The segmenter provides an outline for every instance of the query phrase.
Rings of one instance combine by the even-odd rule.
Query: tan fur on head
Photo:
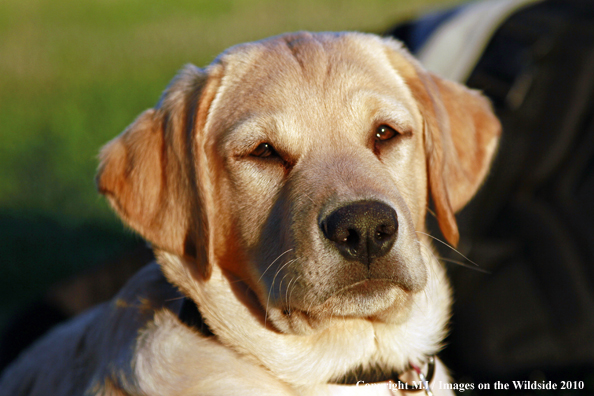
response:
[[[173,80],[156,108],[145,111],[136,121],[102,150],[97,185],[126,223],[153,244],[166,278],[195,302],[216,337],[216,344],[196,345],[172,316],[162,315],[148,326],[137,343],[136,374],[146,394],[156,394],[176,387],[175,378],[159,378],[168,367],[150,366],[151,359],[175,359],[176,335],[188,340],[184,345],[191,373],[254,365],[262,377],[275,377],[274,388],[286,386],[303,395],[326,388],[328,382],[357,371],[399,371],[439,351],[449,315],[450,295],[444,269],[435,258],[424,230],[428,200],[433,199],[440,228],[452,246],[459,238],[455,215],[472,197],[484,179],[497,144],[501,128],[487,100],[478,93],[427,72],[395,41],[357,33],[295,33],[230,48],[205,71],[189,65]],[[393,214],[393,244],[379,256],[365,260],[345,254],[323,225],[332,214],[362,201]],[[230,350],[228,359],[240,359],[242,363],[227,366],[211,354],[220,347]],[[396,133],[384,141],[377,137],[381,126],[390,127]],[[196,353],[205,359],[204,368],[190,357]],[[205,389],[206,385],[189,381],[189,389]]]

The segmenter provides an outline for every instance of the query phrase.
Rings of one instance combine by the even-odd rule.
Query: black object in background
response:
[[[564,0],[535,3],[514,13],[496,31],[466,83],[489,96],[503,125],[501,145],[491,174],[476,198],[458,216],[461,236],[460,251],[492,274],[487,275],[464,268],[449,266],[455,294],[452,330],[444,356],[458,380],[465,377],[476,382],[521,379],[586,380],[584,394],[594,394],[594,2],[587,0]],[[440,24],[460,10],[456,9],[396,27],[388,33],[406,42],[414,53]],[[441,255],[460,260],[464,259],[443,249]]]

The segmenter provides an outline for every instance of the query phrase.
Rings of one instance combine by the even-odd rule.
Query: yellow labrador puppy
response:
[[[444,237],[455,246],[459,237],[454,214],[471,199],[484,178],[497,145],[500,127],[487,100],[480,94],[426,72],[396,41],[359,33],[295,33],[237,46],[223,53],[205,70],[189,65],[170,83],[157,106],[141,114],[123,133],[104,147],[97,179],[98,187],[124,221],[153,245],[158,264],[150,265],[133,278],[115,299],[58,328],[19,358],[5,373],[0,388],[1,395],[259,395],[404,394],[405,381],[427,393],[452,394],[443,364],[433,359],[445,335],[451,297],[443,267],[434,256],[424,225],[430,199]]]

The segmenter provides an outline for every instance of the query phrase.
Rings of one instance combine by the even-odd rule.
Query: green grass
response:
[[[101,145],[115,136],[144,109],[154,105],[162,90],[180,67],[189,62],[204,67],[220,52],[231,45],[293,30],[357,30],[381,32],[396,22],[430,8],[460,2],[439,0],[346,0],[277,0],[229,1],[186,0],[173,2],[161,2],[138,0],[2,0],[0,7],[0,309],[32,296],[60,278],[100,262],[131,242],[131,238],[95,191],[93,178],[97,164],[96,155]]]

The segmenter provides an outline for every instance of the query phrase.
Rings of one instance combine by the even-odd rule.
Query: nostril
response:
[[[357,231],[353,229],[349,229],[348,232],[348,236],[342,241],[353,255],[356,255],[359,247],[361,238]]]
[[[359,242],[360,238],[356,230],[350,229],[348,229],[348,236],[343,239],[343,241],[346,245],[353,246],[357,245]]]
[[[325,236],[330,240],[338,244],[340,244],[350,248],[356,248],[360,241],[359,233],[355,229],[342,227],[334,221],[324,221],[322,224],[322,229]]]
[[[381,225],[376,228],[375,232],[375,236],[376,240],[381,241],[389,239],[393,237],[397,230],[397,228],[392,224],[389,224],[385,225]]]

